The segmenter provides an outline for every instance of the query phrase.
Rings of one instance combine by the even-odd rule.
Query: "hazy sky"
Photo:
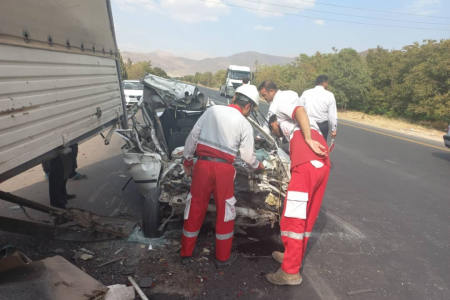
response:
[[[390,49],[399,49],[405,45],[426,39],[450,39],[450,0],[418,0],[414,1],[398,0],[359,1],[353,0],[204,0],[143,0],[112,0],[112,5],[119,48],[123,51],[150,52],[158,49],[178,55],[196,59],[208,57],[226,56],[245,51],[255,51],[275,55],[296,57],[299,53],[331,52],[332,47],[339,49],[350,47],[360,51],[379,46]],[[412,28],[399,28],[381,27],[361,24],[337,22],[336,20],[351,22],[377,24],[387,26],[414,27]],[[397,14],[330,6],[325,4],[394,12]],[[260,9],[256,10],[221,5],[221,3]],[[297,15],[283,15],[270,13],[270,11]],[[338,14],[355,15],[360,17],[337,15]],[[432,28],[441,30],[428,30],[422,28]],[[370,18],[392,19],[388,20],[370,19]],[[394,20],[402,20],[411,22],[399,22]],[[402,15],[415,14],[424,16]]]

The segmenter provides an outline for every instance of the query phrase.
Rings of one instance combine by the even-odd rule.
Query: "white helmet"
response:
[[[237,88],[236,93],[237,95],[238,93],[243,95],[250,99],[256,106],[259,106],[260,98],[260,96],[256,86],[248,84],[244,84]]]

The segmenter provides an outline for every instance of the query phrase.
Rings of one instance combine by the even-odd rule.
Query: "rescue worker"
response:
[[[332,132],[331,137],[335,138],[337,134],[337,109],[334,94],[326,90],[328,86],[328,76],[324,75],[321,75],[316,78],[316,84],[315,88],[304,91],[299,100],[304,103],[309,117],[315,121],[319,127],[322,134],[327,141],[327,139],[330,125]]]
[[[276,113],[269,120],[270,131],[273,135],[280,137],[284,134],[290,142],[291,178],[284,204],[284,209],[280,223],[281,235],[285,250],[284,254],[278,251],[272,253],[273,258],[282,265],[276,273],[266,275],[267,280],[276,285],[298,285],[303,282],[299,272],[308,241],[319,212],[329,176],[330,162],[327,153],[327,145],[317,125],[312,119],[308,119],[304,105],[296,105],[288,103],[283,103],[278,106]]]
[[[267,81],[262,82],[258,88],[258,90],[260,93],[261,97],[265,99],[270,104],[268,112],[266,118],[268,121],[270,117],[275,114],[278,106],[283,103],[289,103],[299,105],[300,101],[298,94],[296,92],[289,90],[284,91],[278,90],[277,86],[274,82],[270,80],[265,80]],[[265,122],[263,128],[267,132],[269,132],[268,122]]]
[[[183,167],[187,175],[192,175],[192,183],[185,210],[181,254],[183,264],[189,261],[193,253],[197,237],[203,222],[211,196],[213,193],[217,211],[216,228],[216,262],[219,266],[231,263],[237,258],[237,253],[231,253],[232,243],[234,232],[234,220],[236,216],[234,192],[234,186],[235,170],[232,164],[238,152],[243,161],[253,170],[264,170],[264,166],[257,159],[254,150],[254,140],[252,127],[246,119],[250,114],[251,110],[256,108],[259,103],[259,94],[255,86],[246,84],[237,89],[235,103],[228,106],[221,106],[217,105],[210,108],[199,118],[185,142]],[[193,167],[194,152],[199,159]]]

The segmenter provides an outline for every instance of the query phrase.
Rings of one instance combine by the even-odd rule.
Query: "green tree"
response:
[[[132,64],[130,68],[128,70],[128,75],[129,79],[132,79],[137,80],[142,78],[147,74],[152,74],[153,70],[151,66],[151,62],[149,61],[142,61],[144,62],[139,62]]]
[[[118,48],[119,58],[119,64],[121,76],[122,80],[124,80],[128,79],[128,75],[126,67],[123,61],[123,59],[121,55],[120,51]]]

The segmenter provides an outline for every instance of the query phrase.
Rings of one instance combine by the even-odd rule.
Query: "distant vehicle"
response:
[[[133,106],[134,104],[139,102],[143,95],[143,91],[144,87],[142,83],[141,83],[137,80],[124,80],[123,83],[123,88],[126,101],[126,104],[127,108]]]
[[[443,136],[444,142],[446,147],[450,148],[450,125],[449,125],[447,134]]]
[[[220,95],[227,97],[233,97],[237,88],[243,84],[243,79],[246,78],[248,79],[250,85],[250,80],[253,80],[253,77],[249,67],[245,66],[230,65],[227,71],[227,75],[225,84],[220,87]]]

